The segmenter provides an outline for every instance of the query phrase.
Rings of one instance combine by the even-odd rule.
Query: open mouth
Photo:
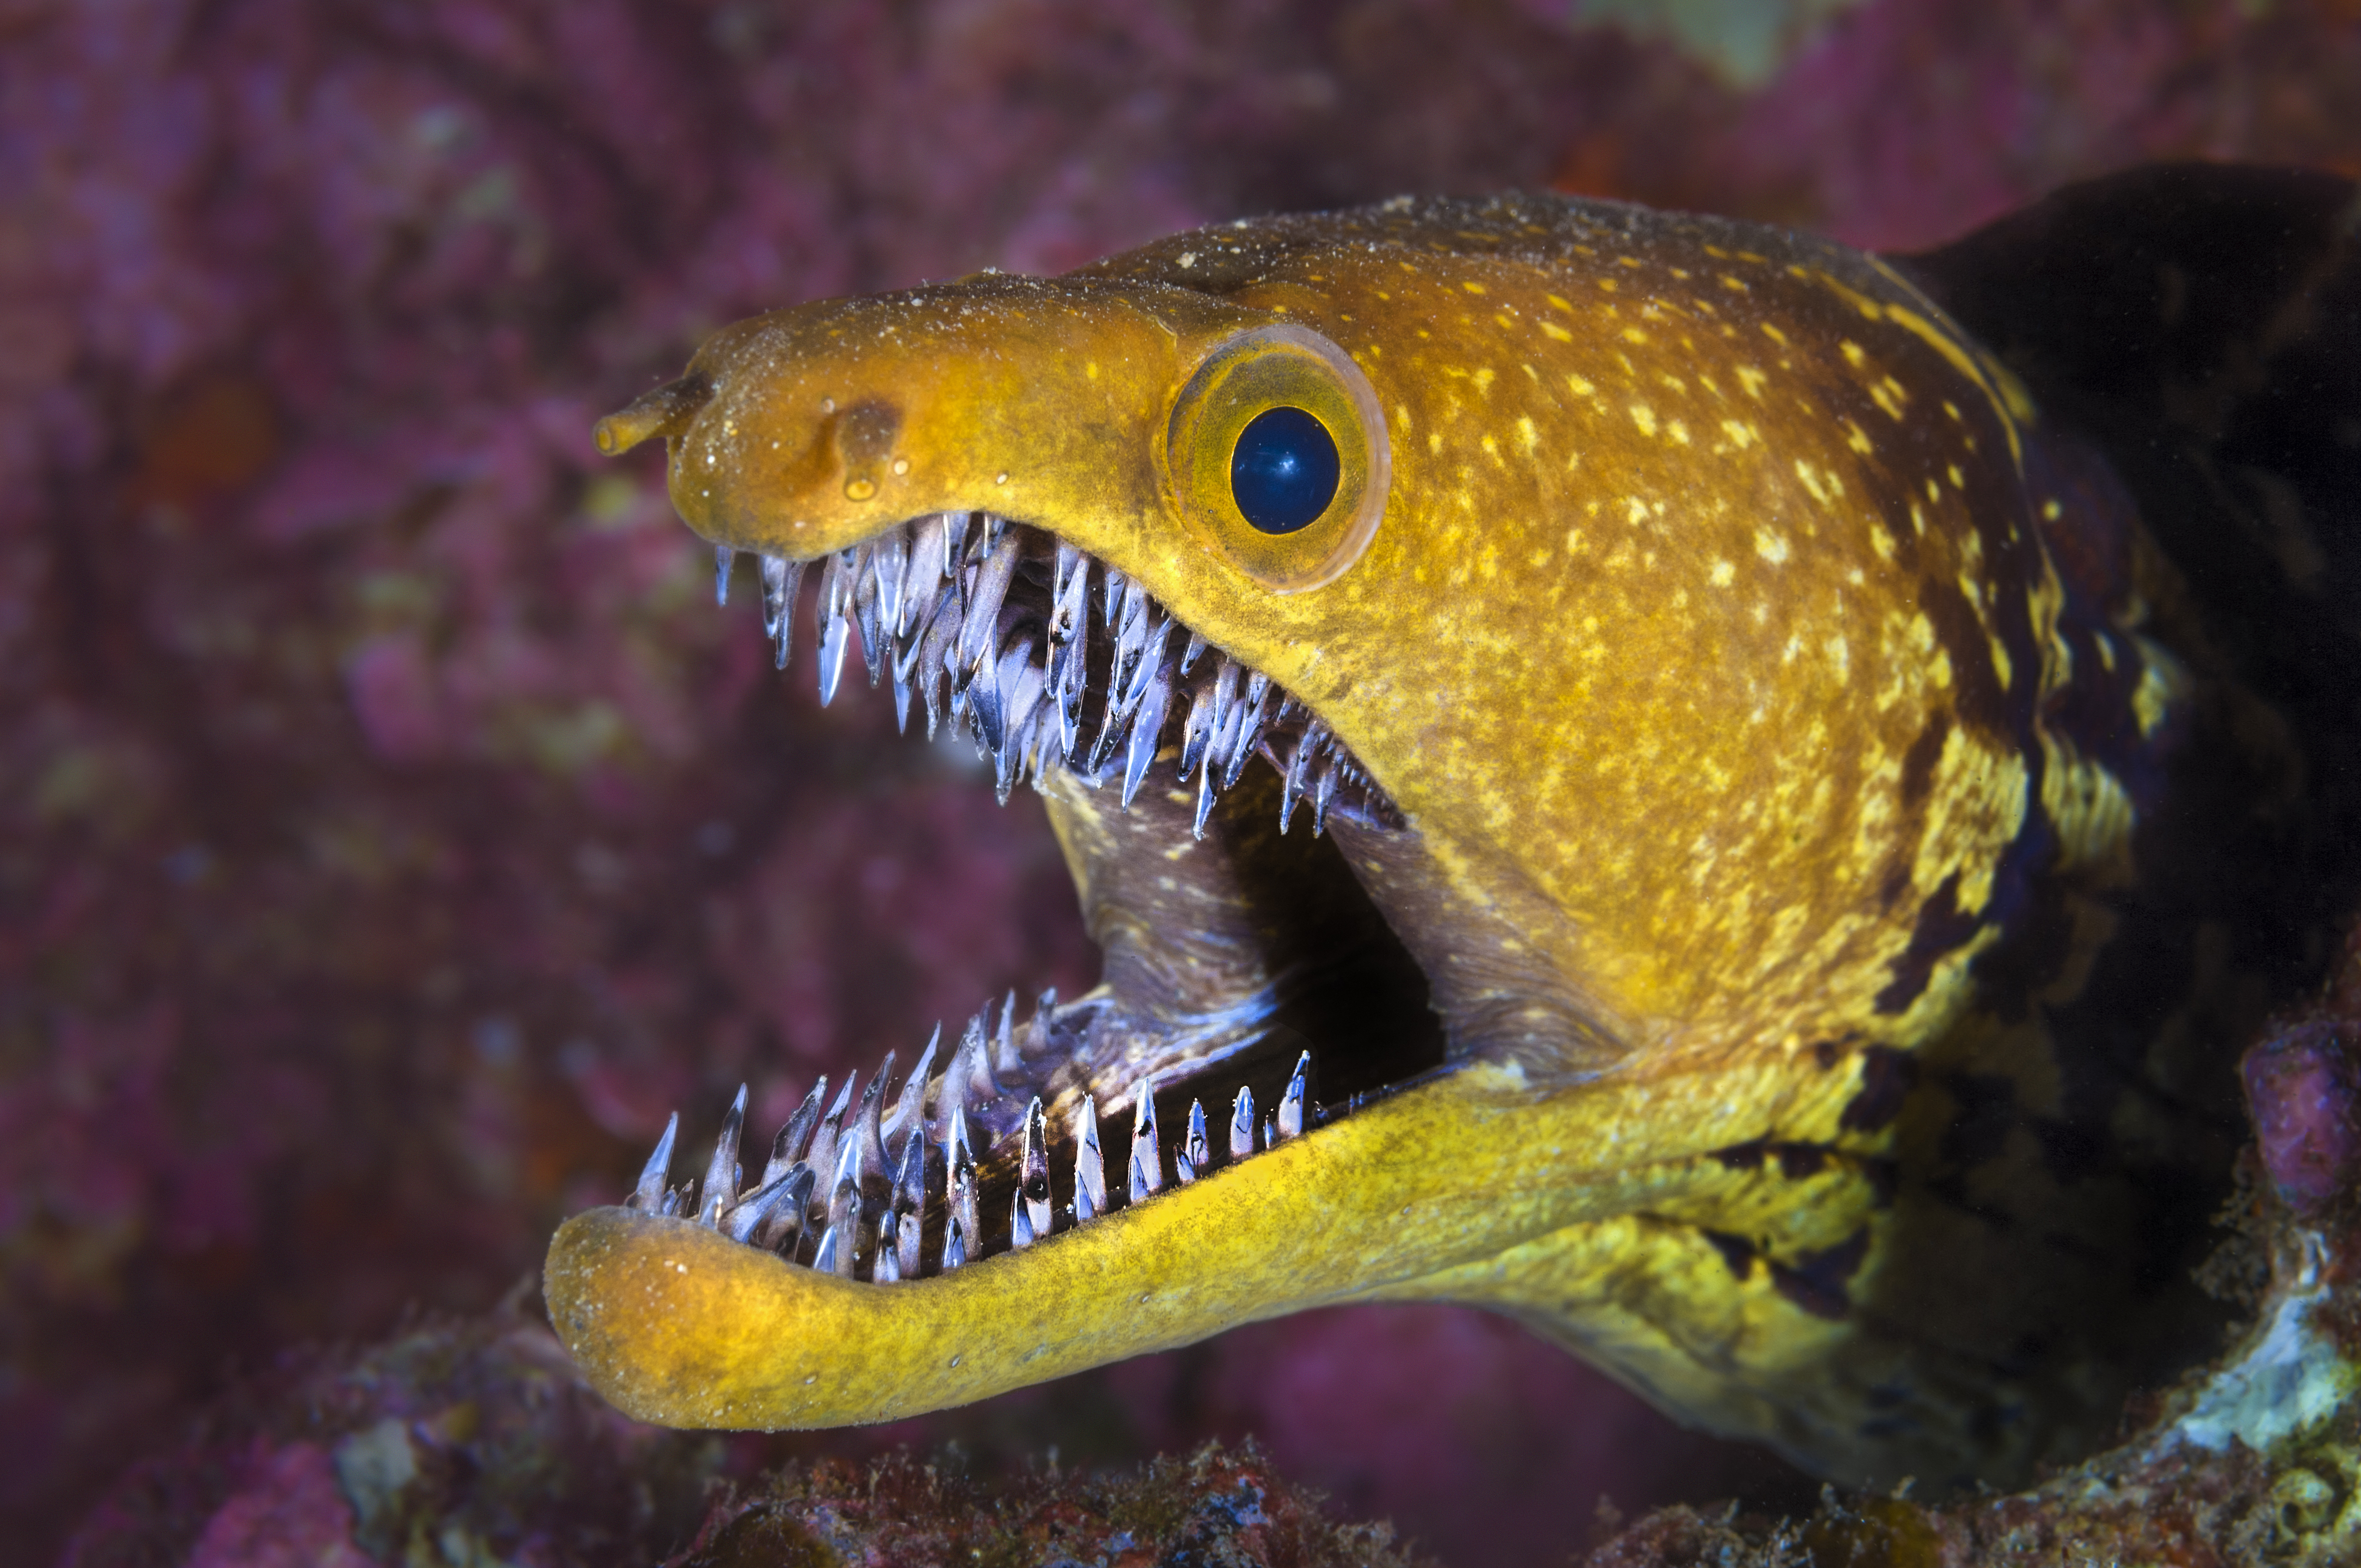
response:
[[[742,1088],[702,1169],[675,1185],[675,1114],[626,1206],[697,1223],[795,1265],[877,1285],[924,1278],[1037,1244],[1250,1159],[1444,1069],[1444,1040],[1419,968],[1356,884],[1329,833],[1399,834],[1401,816],[1317,714],[1175,620],[1137,581],[1047,532],[990,513],[953,511],[907,521],[814,564],[760,554],[765,631],[785,668],[807,566],[819,565],[816,635],[821,701],[833,699],[857,642],[871,685],[889,685],[904,729],[919,708],[930,737],[945,723],[972,737],[1003,799],[1027,781],[1065,805],[1060,828],[1092,914],[1146,908],[1166,931],[1092,923],[1108,955],[1106,979],[1088,995],[1061,1003],[1051,992],[1020,1022],[1015,993],[979,1011],[950,1043],[939,1028],[903,1078],[890,1051],[873,1074],[814,1085],[748,1181]],[[716,598],[726,600],[737,551],[717,545]]]

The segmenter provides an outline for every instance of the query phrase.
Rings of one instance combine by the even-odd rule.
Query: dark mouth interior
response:
[[[866,1083],[818,1084],[776,1137],[753,1180],[741,1161],[744,1090],[699,1177],[670,1184],[675,1116],[628,1202],[647,1212],[693,1218],[794,1262],[870,1281],[920,1277],[1027,1245],[1210,1174],[1444,1070],[1444,1040],[1420,970],[1359,887],[1332,833],[1400,832],[1400,816],[1350,753],[1301,702],[1173,620],[1137,582],[1049,533],[988,513],[920,517],[819,562],[817,637],[822,701],[832,699],[857,643],[873,685],[890,685],[900,720],[964,726],[991,768],[1004,801],[1017,783],[1064,773],[1174,842],[1210,839],[1213,854],[1191,856],[1251,902],[1269,982],[1246,997],[1178,997],[1158,981],[1154,960],[1109,949],[1106,980],[1089,995],[1060,1005],[1052,992],[1020,1022],[1014,994],[928,1045],[907,1079],[895,1080],[892,1054]],[[767,632],[785,667],[807,563],[758,557]],[[1152,1136],[1137,1131],[1141,1085],[1152,1084]],[[725,598],[735,553],[717,551],[717,596]]]

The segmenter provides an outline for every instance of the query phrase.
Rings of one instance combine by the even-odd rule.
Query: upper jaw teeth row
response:
[[[978,1159],[967,1113],[1002,1094],[1001,1079],[1023,1072],[1011,992],[989,1045],[983,1012],[972,1019],[945,1071],[930,1078],[939,1028],[887,1113],[884,1101],[895,1058],[890,1051],[854,1106],[852,1073],[822,1114],[827,1079],[821,1077],[775,1137],[761,1180],[741,1189],[741,1143],[748,1093],[740,1086],[702,1179],[667,1185],[680,1117],[675,1112],[625,1206],[658,1215],[684,1217],[820,1271],[884,1284],[955,1268],[985,1255]],[[1037,1093],[1009,1139],[1017,1182],[1011,1201],[1008,1249],[1021,1248],[1106,1213],[1111,1202],[1094,1101],[1085,1093],[1068,1119],[1071,1151],[1052,1148],[1043,1102]],[[1304,1052],[1275,1111],[1257,1121],[1252,1090],[1241,1085],[1232,1105],[1225,1146],[1228,1164],[1301,1135],[1306,1126],[1310,1052]],[[1153,1076],[1136,1087],[1124,1199],[1135,1204],[1164,1189],[1167,1167],[1156,1124]],[[1184,1135],[1171,1154],[1171,1175],[1180,1186],[1194,1182],[1217,1162],[1202,1101],[1193,1101]],[[1071,1200],[1060,1208],[1053,1202],[1052,1157],[1071,1168]],[[927,1247],[928,1229],[940,1225],[939,1250]],[[1034,1025],[1047,1018],[1055,997],[1046,997]]]
[[[1134,580],[1061,540],[1055,542],[1047,611],[1009,595],[1033,532],[990,513],[944,512],[906,522],[824,560],[818,606],[819,697],[833,700],[857,629],[871,684],[890,674],[899,723],[906,729],[914,693],[924,702],[929,737],[944,713],[963,718],[994,766],[1000,797],[1055,762],[1093,784],[1117,775],[1126,808],[1141,788],[1171,716],[1181,714],[1177,773],[1181,783],[1198,775],[1195,829],[1200,838],[1214,801],[1258,751],[1268,749],[1300,718],[1282,772],[1281,831],[1300,801],[1310,801],[1315,835],[1340,789],[1373,785],[1325,725],[1268,680],[1222,654],[1203,672],[1204,638],[1181,627]],[[787,663],[797,594],[807,563],[761,554],[765,627],[781,669]],[[1084,706],[1094,639],[1108,639],[1105,695],[1086,724]],[[716,546],[716,598],[725,604],[735,550]]]

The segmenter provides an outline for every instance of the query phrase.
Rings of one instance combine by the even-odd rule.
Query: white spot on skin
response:
[[[1758,529],[1753,536],[1757,554],[1774,566],[1783,564],[1789,558],[1790,549],[1788,542],[1782,536],[1767,529]]]

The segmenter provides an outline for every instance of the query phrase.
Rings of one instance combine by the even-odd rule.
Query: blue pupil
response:
[[[1267,534],[1293,532],[1318,519],[1328,508],[1339,486],[1340,464],[1336,444],[1325,427],[1309,412],[1293,407],[1276,407],[1258,414],[1243,429],[1235,449],[1231,468],[1232,493],[1241,513],[1253,527]]]

